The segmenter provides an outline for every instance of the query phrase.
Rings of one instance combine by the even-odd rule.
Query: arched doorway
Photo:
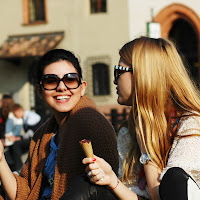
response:
[[[178,48],[180,55],[182,56],[186,66],[187,66],[188,70],[196,83],[198,84],[199,80],[198,73],[198,38],[192,26],[186,21],[182,19],[177,19],[179,20],[174,21],[173,25],[169,33],[168,37],[174,41],[175,41],[176,45]]]
[[[167,38],[172,38],[175,42],[185,58],[188,63],[188,69],[193,77],[197,82],[199,85],[200,81],[200,19],[196,13],[190,8],[184,5],[180,4],[173,4],[168,6],[163,9],[155,16],[153,20],[156,22],[160,23],[161,27],[161,36]]]

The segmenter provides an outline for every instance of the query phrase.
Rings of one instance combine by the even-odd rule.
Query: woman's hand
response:
[[[103,159],[96,156],[92,157],[94,158],[84,158],[82,162],[84,163],[82,164],[87,164],[86,171],[89,177],[91,182],[98,185],[107,185],[115,194],[119,199],[124,200],[138,200],[138,196],[128,188],[119,180],[109,164]],[[92,176],[89,175],[91,174]],[[103,169],[103,173],[102,171]]]
[[[114,188],[116,185],[118,181],[118,179],[116,175],[113,171],[110,165],[103,159],[99,157],[95,156],[92,158],[84,158],[82,162],[83,164],[87,164],[86,170],[85,170],[91,182],[96,184],[99,185],[106,185],[110,187],[110,188]]]
[[[7,137],[9,141],[13,142],[21,140],[21,137],[19,136],[9,136]]]

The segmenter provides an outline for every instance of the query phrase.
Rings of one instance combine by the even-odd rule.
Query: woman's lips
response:
[[[118,95],[119,92],[118,88],[116,88],[116,92]]]
[[[64,103],[69,101],[71,97],[72,96],[66,95],[60,95],[58,96],[54,96],[55,101],[59,103]]]

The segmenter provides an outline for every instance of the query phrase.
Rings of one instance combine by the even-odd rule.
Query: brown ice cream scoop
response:
[[[79,141],[80,144],[86,156],[86,157],[91,158],[93,158],[93,152],[92,145],[90,140],[82,139],[84,140]]]

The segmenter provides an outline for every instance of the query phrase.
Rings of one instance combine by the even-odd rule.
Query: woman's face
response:
[[[113,81],[115,82],[113,83],[117,85],[116,90],[117,90],[118,98],[117,100],[119,104],[124,105],[131,106],[132,104],[133,82],[134,84],[133,78],[133,74],[130,72],[122,72],[122,73],[119,77],[117,81]],[[131,66],[126,63],[121,57],[119,61],[119,66],[131,68]]]
[[[84,95],[86,87],[86,82],[82,81],[82,84],[76,89],[68,89],[65,85],[63,81],[60,81],[59,85],[58,86],[55,90],[46,90],[42,87],[41,95],[54,114],[54,115],[71,111],[75,106],[83,95]],[[63,78],[64,75],[70,73],[77,73],[77,71],[73,65],[69,62],[65,61],[61,60],[63,61],[58,61],[50,64],[45,67],[44,70],[43,75],[50,74],[54,74],[58,76],[59,78]]]

